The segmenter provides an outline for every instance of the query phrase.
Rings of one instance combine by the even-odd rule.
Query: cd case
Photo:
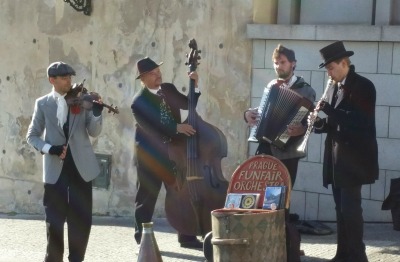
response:
[[[263,209],[275,210],[284,208],[285,204],[286,194],[286,186],[267,186],[265,192],[263,204]]]
[[[226,208],[238,208],[249,209],[253,209],[257,208],[257,205],[260,195],[259,193],[228,193],[226,198],[225,207]]]

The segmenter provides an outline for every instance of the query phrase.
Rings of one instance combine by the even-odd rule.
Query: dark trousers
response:
[[[297,172],[299,160],[301,158],[292,158],[290,159],[286,159],[280,160],[286,167],[288,169],[291,180],[292,188],[293,188],[297,176]]]
[[[297,229],[294,225],[290,223],[291,221],[291,216],[289,213],[289,209],[285,209],[286,233],[286,241],[287,257],[287,261],[299,261],[300,257],[300,235]],[[291,180],[292,189],[293,188],[297,175],[298,165],[300,158],[292,158],[280,160],[287,169]],[[256,155],[263,154],[269,155],[273,156],[271,149],[271,145],[267,143],[260,143],[256,151]],[[294,219],[298,220],[298,217]]]
[[[83,262],[88,242],[92,223],[92,183],[84,181],[77,170],[74,163],[66,159],[60,176],[56,184],[44,184],[44,195],[43,202],[45,210],[47,235],[47,245],[45,262],[62,262],[64,250],[64,224],[67,222],[68,233],[69,261],[76,262]]]
[[[144,147],[137,146],[136,151],[137,161],[136,159],[137,175],[137,192],[135,202],[135,239],[138,244],[140,243],[143,229],[142,223],[147,223],[152,221],[156,203],[163,182],[167,183],[171,183],[174,181],[172,168],[169,159],[165,156],[167,144],[160,143],[156,145]],[[185,235],[178,233],[178,242],[186,242],[196,240],[196,236]]]
[[[363,241],[363,220],[361,202],[361,185],[358,186],[342,188],[332,186],[333,197],[336,205],[337,227],[337,252],[336,256],[341,257],[346,257],[348,261],[357,262],[368,262],[365,251],[365,245]]]

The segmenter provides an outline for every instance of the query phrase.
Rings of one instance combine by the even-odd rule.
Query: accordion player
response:
[[[314,110],[313,102],[302,96],[291,89],[282,87],[277,83],[265,88],[260,104],[258,108],[259,118],[256,125],[251,128],[248,141],[257,142],[261,142],[265,141],[278,148],[283,149],[298,137],[290,137],[287,132],[287,126],[291,124],[297,124],[302,122],[307,116],[309,112]]]

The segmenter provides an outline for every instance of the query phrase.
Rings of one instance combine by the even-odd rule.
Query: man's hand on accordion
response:
[[[250,108],[244,112],[244,119],[249,126],[253,126],[256,125],[259,119],[259,117],[258,108]]]
[[[303,135],[306,131],[306,127],[304,126],[300,123],[296,124],[291,124],[287,126],[288,135],[291,136],[298,136]]]

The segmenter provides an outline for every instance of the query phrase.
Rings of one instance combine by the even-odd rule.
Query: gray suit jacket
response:
[[[73,159],[80,174],[85,181],[90,181],[97,177],[101,171],[90,141],[89,136],[96,137],[101,133],[102,127],[102,116],[94,117],[91,111],[81,108],[81,112],[77,114],[70,113],[69,122],[70,129],[69,132],[70,135],[69,144]],[[36,100],[32,120],[29,126],[26,138],[28,143],[41,153],[45,144],[56,145],[62,145],[67,143],[63,129],[58,125],[57,112],[57,104],[52,92]],[[43,182],[51,184],[56,183],[60,175],[63,163],[57,155],[43,154]]]

